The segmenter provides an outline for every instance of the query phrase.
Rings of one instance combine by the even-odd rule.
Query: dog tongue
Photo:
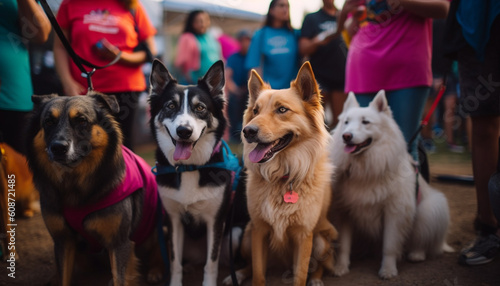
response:
[[[175,161],[182,160],[186,160],[190,158],[192,151],[192,144],[188,142],[180,142],[178,141],[176,145],[176,146],[173,157]]]
[[[356,149],[356,145],[345,145],[344,151],[347,153],[351,153],[355,151]]]
[[[249,153],[249,158],[251,162],[256,163],[260,162],[268,151],[272,148],[272,144],[267,144],[265,145],[259,144],[255,147],[256,148]]]

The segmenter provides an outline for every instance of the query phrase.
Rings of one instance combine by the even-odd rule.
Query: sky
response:
[[[322,5],[322,0],[289,0],[290,6],[290,13],[292,24],[294,28],[300,29],[304,15],[311,12],[317,11]],[[258,13],[262,14],[266,14],[269,6],[270,0],[203,0],[204,2],[208,2],[249,11]],[[345,0],[334,0],[337,8],[341,9],[343,4]]]

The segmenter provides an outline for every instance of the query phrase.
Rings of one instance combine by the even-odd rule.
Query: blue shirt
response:
[[[280,89],[289,88],[291,82],[296,76],[299,66],[298,43],[299,32],[297,30],[291,31],[285,28],[276,29],[267,26],[256,31],[252,39],[245,65],[248,70],[258,67],[262,67],[263,77],[264,81],[269,83],[273,89]]]
[[[29,56],[27,48],[21,35],[21,27],[19,23],[17,1],[13,0],[0,1],[1,5],[0,14],[0,103],[0,109],[4,110],[21,111],[31,111],[33,107],[31,99],[33,92],[30,71]]]
[[[242,87],[246,86],[248,78],[249,72],[249,71],[245,66],[246,55],[242,55],[241,53],[237,52],[230,56],[227,61],[227,65],[225,65],[233,71],[232,78],[234,82],[238,87]]]
[[[491,27],[495,19],[500,13],[500,1],[496,0],[478,1],[468,1],[462,0],[459,4],[457,11],[456,17],[462,28],[462,32],[464,37],[470,46],[474,48],[479,58],[482,60],[484,59],[484,50],[489,40]]]

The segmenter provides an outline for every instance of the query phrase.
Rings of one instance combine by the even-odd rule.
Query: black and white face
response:
[[[219,122],[214,116],[213,112],[214,106],[210,96],[202,90],[196,87],[187,87],[189,88],[179,89],[166,100],[160,113],[156,115],[155,120],[160,141],[166,141],[165,143],[171,142],[175,151],[172,158],[176,161],[189,159],[193,149],[205,132],[210,133],[217,129]]]
[[[212,148],[214,143],[221,138],[226,124],[223,112],[223,95],[224,77],[222,63],[216,63],[199,82],[196,86],[188,86],[178,85],[166,69],[153,67],[152,78],[151,109],[154,126],[153,130],[160,147],[166,156],[174,162],[191,160],[195,147],[201,145],[196,148]]]

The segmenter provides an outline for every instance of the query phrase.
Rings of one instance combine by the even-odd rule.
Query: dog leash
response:
[[[436,108],[438,104],[446,89],[447,76],[446,75],[443,77],[443,81],[435,99],[431,107],[418,128],[411,138],[408,143],[408,147],[411,146],[411,145],[423,128],[423,127],[427,126],[431,116]]]
[[[102,69],[110,66],[116,63],[120,58],[122,52],[120,50],[114,59],[106,65],[102,66],[95,65],[89,62],[82,58],[76,53],[67,39],[64,34],[46,0],[39,0],[39,1],[54,29],[65,49],[68,53],[72,59],[75,64],[81,72],[81,76],[87,79],[88,91],[93,91],[93,85],[91,79],[91,77],[97,69]],[[83,65],[93,68],[91,71],[87,71]]]
[[[166,245],[165,238],[163,230],[163,224],[164,212],[163,207],[161,201],[161,200],[158,196],[157,213],[157,228],[158,238],[160,246],[160,251],[162,258],[164,262],[165,270],[165,277],[169,277],[170,279],[170,261]],[[168,281],[167,280],[165,285],[169,285]]]

